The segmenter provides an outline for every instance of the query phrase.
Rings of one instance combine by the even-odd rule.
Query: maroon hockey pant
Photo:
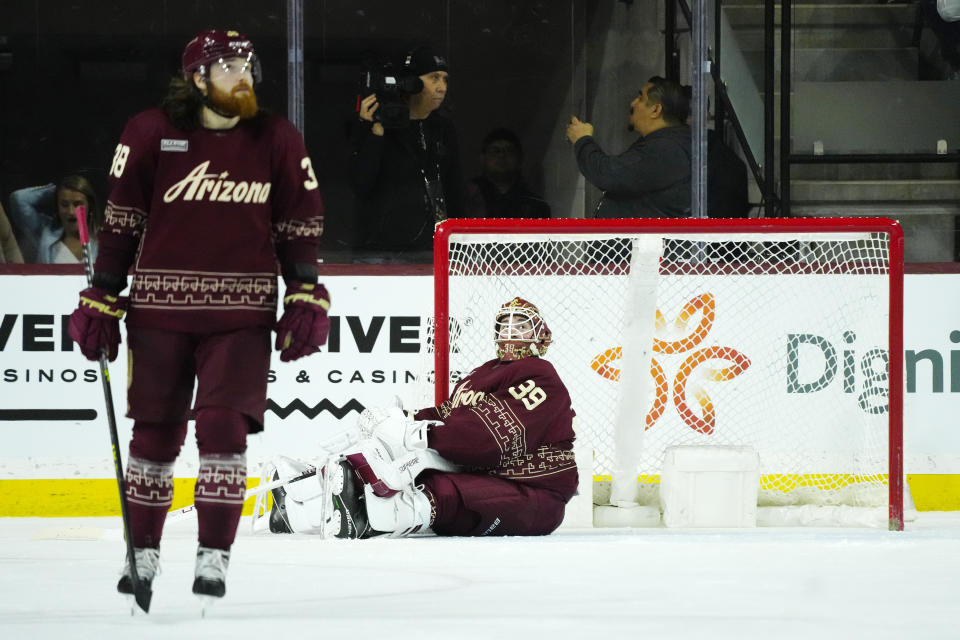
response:
[[[195,378],[198,384],[193,416],[196,421],[196,437],[200,460],[194,495],[198,519],[200,545],[228,550],[234,540],[246,489],[246,434],[262,429],[270,351],[269,330],[263,327],[210,335],[190,334],[132,327],[128,331],[129,354],[128,417],[135,419],[126,476],[133,540],[136,547],[159,547],[164,522],[173,498],[173,467],[186,435]]]
[[[566,501],[559,495],[549,490],[539,489],[485,474],[426,471],[418,477],[430,498],[435,511],[432,529],[439,536],[528,536],[549,534],[559,526],[563,519]]]

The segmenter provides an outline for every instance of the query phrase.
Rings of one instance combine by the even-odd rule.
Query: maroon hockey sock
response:
[[[195,491],[195,502],[197,510],[199,529],[198,541],[201,546],[218,549],[229,550],[234,540],[244,500],[246,485],[246,458],[244,452],[231,454],[201,454],[199,471]]]
[[[173,498],[173,462],[154,462],[131,456],[125,473],[126,483],[126,496],[128,504],[132,539],[135,547],[140,548],[146,547],[159,548],[164,522]]]

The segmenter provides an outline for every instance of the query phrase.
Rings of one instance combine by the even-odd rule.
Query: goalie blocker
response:
[[[513,298],[497,311],[494,334],[497,357],[476,368],[455,387],[452,396],[444,404],[418,411],[411,417],[398,408],[366,410],[359,417],[353,443],[326,455],[315,465],[320,471],[311,479],[287,483],[273,491],[274,508],[268,512],[264,495],[255,509],[254,528],[282,532],[311,533],[329,537],[364,538],[382,535],[403,536],[427,530],[443,536],[546,535],[556,529],[564,518],[565,505],[577,490],[577,472],[573,454],[573,413],[568,392],[552,365],[542,358],[553,337],[535,305],[521,298]],[[296,478],[313,464],[281,457],[265,468],[262,482]]]

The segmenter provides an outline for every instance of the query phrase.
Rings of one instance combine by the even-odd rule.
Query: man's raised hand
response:
[[[566,136],[571,143],[575,143],[581,138],[585,136],[592,136],[594,132],[594,128],[592,124],[580,121],[576,116],[572,116],[566,130]]]

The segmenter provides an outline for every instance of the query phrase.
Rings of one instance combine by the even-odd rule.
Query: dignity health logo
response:
[[[752,363],[749,358],[735,349],[721,346],[701,347],[713,328],[716,312],[715,296],[708,292],[695,297],[686,303],[674,321],[674,327],[686,336],[677,340],[654,339],[653,352],[666,355],[688,354],[673,378],[673,403],[681,419],[693,430],[706,435],[713,434],[716,423],[716,410],[703,382],[731,381],[748,369]],[[646,429],[653,427],[666,410],[670,396],[667,374],[658,359],[652,358],[650,372],[656,386],[654,403],[646,418]],[[612,347],[591,360],[591,367],[601,376],[612,381],[619,381],[620,369],[610,364],[621,358],[621,347]],[[662,334],[668,323],[661,312],[656,310],[655,331]],[[707,363],[724,360],[729,366],[717,369]],[[699,406],[699,413],[690,407],[687,399],[688,393]],[[700,323],[691,330],[689,326],[691,319],[700,314]]]

